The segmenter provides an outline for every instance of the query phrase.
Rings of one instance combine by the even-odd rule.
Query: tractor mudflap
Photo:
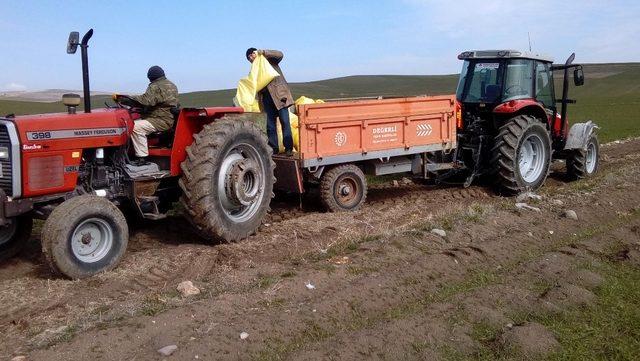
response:
[[[582,150],[586,151],[587,145],[590,139],[593,132],[600,128],[592,121],[590,120],[584,123],[577,123],[572,125],[570,129],[568,134],[566,143],[563,150],[574,150],[572,149]]]

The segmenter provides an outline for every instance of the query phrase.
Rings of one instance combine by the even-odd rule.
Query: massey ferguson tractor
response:
[[[553,65],[553,59],[528,52],[509,50],[491,50],[487,51],[469,51],[461,53],[458,58],[464,62],[457,89],[458,110],[457,115],[458,145],[456,156],[470,172],[465,184],[469,185],[477,176],[485,176],[495,183],[503,194],[514,194],[528,190],[536,190],[543,184],[549,172],[552,159],[565,159],[568,176],[573,179],[590,177],[597,171],[599,159],[599,145],[596,133],[597,126],[591,121],[569,125],[567,115],[567,105],[576,101],[568,99],[569,69],[573,69],[573,79],[576,87],[584,84],[582,65],[572,64],[576,54],[571,55],[564,65]],[[554,71],[563,71],[562,98],[557,99],[554,84]],[[562,104],[558,110],[557,103]]]
[[[118,104],[101,110],[91,110],[87,54],[88,42],[93,33],[90,29],[80,42],[77,31],[70,34],[67,52],[73,55],[80,46],[82,55],[84,98],[84,113],[75,112],[81,101],[80,95],[70,94],[63,96],[63,102],[68,108],[68,113],[0,117],[0,258],[11,257],[25,244],[31,233],[34,218],[45,219],[41,237],[43,253],[51,268],[58,273],[73,279],[84,278],[115,267],[126,251],[128,240],[128,226],[122,211],[133,210],[140,218],[156,220],[164,218],[174,202],[180,201],[188,218],[202,236],[212,239],[239,240],[255,232],[268,210],[274,182],[272,152],[263,133],[235,107],[174,109],[176,121],[172,130],[149,136],[151,166],[136,166],[130,162],[130,136],[134,122],[145,109]]]

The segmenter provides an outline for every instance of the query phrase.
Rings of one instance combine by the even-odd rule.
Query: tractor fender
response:
[[[586,150],[587,145],[590,138],[594,131],[600,128],[592,121],[590,120],[584,123],[577,123],[572,125],[569,131],[564,149],[566,150],[577,149]]]
[[[516,100],[511,100],[498,105],[494,108],[493,112],[498,115],[506,115],[513,116],[521,114],[529,114],[537,118],[546,123],[548,123],[548,116],[545,111],[544,107],[539,103],[533,99],[520,99]]]

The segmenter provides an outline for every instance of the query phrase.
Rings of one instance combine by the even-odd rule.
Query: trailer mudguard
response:
[[[564,149],[567,150],[577,149],[586,150],[587,145],[590,138],[594,131],[599,128],[595,123],[590,120],[584,123],[577,123],[572,125],[569,131]]]

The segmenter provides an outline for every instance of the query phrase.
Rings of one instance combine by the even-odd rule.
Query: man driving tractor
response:
[[[160,66],[152,66],[148,71],[147,76],[150,82],[144,94],[136,96],[124,96],[117,94],[113,94],[114,101],[127,105],[134,106],[141,106],[143,109],[143,118],[135,120],[133,131],[131,138],[134,148],[136,159],[134,163],[139,166],[147,164],[146,157],[148,157],[147,135],[155,132],[164,131],[171,129],[175,120],[173,115],[171,109],[178,106],[178,90],[175,84],[166,78],[164,71]]]

